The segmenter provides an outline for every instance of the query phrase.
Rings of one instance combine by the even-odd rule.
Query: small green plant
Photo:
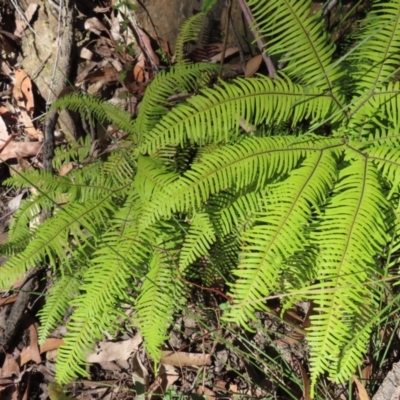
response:
[[[265,310],[268,296],[279,293],[284,309],[305,298],[315,305],[307,337],[310,350],[309,364],[313,392],[319,375],[326,374],[335,382],[347,381],[360,363],[373,328],[386,319],[384,279],[390,279],[389,267],[397,267],[396,254],[400,246],[399,224],[400,174],[400,84],[394,79],[400,60],[400,0],[375,2],[350,52],[340,59],[334,59],[335,50],[319,16],[309,16],[309,0],[248,1],[262,35],[269,39],[267,52],[282,56],[286,66],[276,79],[261,77],[222,82],[207,88],[219,67],[206,64],[181,64],[157,75],[146,91],[137,119],[107,103],[77,94],[61,98],[54,107],[66,107],[83,112],[88,108],[95,117],[112,121],[131,134],[105,161],[98,160],[61,178],[42,171],[28,171],[9,180],[14,187],[36,186],[40,192],[26,200],[16,214],[10,230],[11,242],[1,248],[14,256],[0,270],[0,287],[6,287],[39,262],[51,265],[57,278],[41,316],[41,341],[49,333],[71,304],[74,308],[57,365],[57,379],[63,383],[86,371],[80,367],[86,353],[103,332],[118,330],[119,304],[133,301],[136,314],[132,324],[141,329],[150,356],[157,362],[174,313],[186,304],[188,289],[185,278],[211,283],[219,276],[225,279],[232,302],[225,310],[224,320],[252,329],[256,311]],[[54,215],[39,226],[29,227],[27,222],[44,211]],[[192,96],[175,107],[170,100],[176,94]],[[254,127],[251,134],[240,128],[243,119]],[[59,153],[55,163],[64,157]]]

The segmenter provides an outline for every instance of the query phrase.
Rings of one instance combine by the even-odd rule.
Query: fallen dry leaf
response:
[[[62,339],[52,338],[48,338],[43,344],[39,346],[39,353],[41,354],[49,352],[57,349],[64,344],[64,343]],[[26,348],[24,348],[21,353],[21,362],[20,360],[21,366],[22,366],[32,360],[30,351]]]
[[[196,353],[178,352],[167,351],[163,351],[162,356],[160,362],[161,364],[165,364],[177,366],[200,366],[207,365],[211,364],[211,355],[207,354]]]
[[[29,344],[28,348],[31,355],[32,359],[36,364],[40,364],[41,360],[38,342],[38,337],[37,330],[38,324],[34,323],[29,326]]]
[[[254,75],[258,70],[261,64],[263,59],[261,54],[257,55],[252,58],[247,62],[245,72],[245,77],[250,77]]]
[[[153,64],[158,66],[160,63],[159,57],[157,55],[154,51],[149,37],[144,31],[137,26],[134,27],[136,31],[139,36],[140,40],[143,44],[144,45],[144,49],[151,60]]]
[[[301,376],[303,383],[303,400],[311,400],[311,385],[310,380],[304,367],[302,363],[296,357],[292,357],[295,361],[301,372]]]
[[[8,160],[12,158],[17,158],[17,153],[21,157],[27,157],[36,156],[39,152],[43,144],[39,142],[10,142],[5,148],[1,150],[0,155],[0,163]]]
[[[196,394],[197,394],[204,397],[208,399],[209,398],[215,398],[216,396],[215,392],[202,385],[197,389]]]
[[[229,47],[231,48],[227,48],[224,55],[224,58],[226,58],[238,52],[240,50],[236,47]],[[219,62],[221,61],[222,53],[223,52],[221,52],[210,58],[210,62],[214,63]]]
[[[165,365],[161,364],[159,369],[159,373],[154,382],[150,386],[148,390],[147,400],[150,400],[153,396],[156,398],[160,398],[160,394],[164,395],[171,386],[179,379],[179,375],[177,370],[173,366],[169,365]]]
[[[20,369],[20,368],[17,362],[11,354],[7,353],[6,354],[5,360],[3,366],[0,370],[0,378],[9,378],[13,376],[13,374],[14,374],[19,377]]]
[[[140,334],[136,334],[134,337],[128,340],[117,342],[101,342],[98,344],[98,348],[95,353],[89,355],[86,359],[87,362],[94,363],[100,363],[106,361],[112,361],[120,359],[126,360],[130,357],[132,353],[136,352],[143,340]]]
[[[365,388],[362,384],[357,377],[354,376],[353,379],[356,385],[359,397],[360,400],[370,400],[370,398]]]
[[[93,17],[87,19],[84,24],[84,28],[98,35],[100,35],[102,31],[107,31],[107,29],[100,20],[95,17]]]
[[[34,100],[32,90],[32,84],[30,79],[26,72],[20,69],[15,69],[15,81],[13,89],[13,96],[16,101],[18,106],[22,109],[25,109],[30,116],[32,116],[34,111]]]
[[[0,299],[0,307],[5,305],[12,304],[15,302],[18,297],[18,294],[14,294],[16,295],[13,295],[3,299]]]
[[[68,174],[72,169],[73,171],[74,166],[72,162],[71,162],[67,164],[63,164],[60,169],[58,175],[60,176],[64,176]]]

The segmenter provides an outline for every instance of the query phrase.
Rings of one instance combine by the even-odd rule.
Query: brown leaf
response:
[[[29,116],[33,116],[34,106],[34,100],[32,90],[32,84],[30,79],[24,70],[19,69],[15,69],[15,81],[13,89],[13,96],[16,101],[18,105],[21,109],[25,109]]]
[[[18,294],[14,294],[16,295],[8,296],[10,297],[0,299],[0,307],[6,305],[15,303],[16,299],[18,298]]]
[[[64,176],[68,174],[72,169],[73,171],[74,166],[72,162],[71,162],[67,164],[63,164],[58,174],[60,176]]]
[[[178,352],[166,351],[162,351],[162,357],[160,361],[161,364],[166,364],[176,366],[200,366],[207,365],[211,364],[211,355],[207,354],[196,353]]]
[[[303,365],[298,359],[294,357],[294,359],[299,368],[301,372],[301,376],[303,383],[303,400],[311,400],[311,385],[310,380],[305,369]]]
[[[39,142],[10,142],[5,148],[0,151],[0,163],[8,160],[12,158],[17,158],[17,153],[21,157],[27,157],[36,156],[39,152],[43,144]]]
[[[96,17],[92,17],[87,19],[84,24],[84,28],[98,35],[100,35],[102,31],[107,31],[107,29],[100,20],[99,21]]]
[[[357,388],[358,394],[360,400],[370,400],[370,398],[365,388],[362,384],[357,377],[353,376],[353,380],[355,383]]]
[[[37,130],[35,128],[29,115],[25,110],[21,110],[20,113],[20,120],[24,126],[25,130],[25,131],[31,138],[36,139],[39,141],[43,141],[43,134]]]
[[[154,399],[160,399],[160,394],[165,394],[170,387],[179,379],[179,375],[177,370],[173,366],[169,365],[165,365],[161,364],[159,369],[159,373],[154,382],[150,386],[148,390],[147,400]]]
[[[20,370],[20,368],[17,362],[11,354],[7,353],[6,352],[5,360],[3,366],[0,371],[0,378],[7,378],[12,377],[13,374],[19,376]]]
[[[64,343],[62,339],[52,338],[48,338],[42,345],[38,347],[38,355],[35,349],[31,350],[30,346],[26,347],[22,350],[20,358],[20,362],[21,366],[25,365],[27,362],[34,360],[38,365],[41,361],[39,354],[42,354],[46,352],[58,349]]]
[[[160,63],[159,57],[157,55],[154,51],[152,47],[150,39],[148,35],[141,29],[137,26],[135,26],[135,28],[144,46],[148,56],[151,57],[152,62],[156,65],[159,65]]]
[[[37,328],[37,324],[31,324],[29,327],[29,335],[30,339],[29,346],[27,347],[31,356],[31,358],[36,364],[40,364],[41,360],[38,342]]]
[[[261,54],[257,55],[252,58],[247,62],[245,72],[245,77],[250,77],[254,75],[258,70],[261,64],[263,59]]]
[[[224,55],[224,59],[238,52],[240,50],[236,47],[229,47],[231,48],[227,48]],[[221,52],[210,58],[210,62],[214,63],[219,62],[221,61],[222,53],[223,52]]]
[[[86,358],[86,362],[95,363],[100,363],[104,361],[111,361],[120,359],[122,360],[126,360],[130,358],[131,354],[137,351],[139,347],[143,340],[141,336],[137,334],[132,338],[128,340],[117,342],[100,342],[98,345],[98,349],[96,349],[96,352],[90,355]]]

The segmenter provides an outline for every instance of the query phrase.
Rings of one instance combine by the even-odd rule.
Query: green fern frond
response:
[[[41,323],[38,331],[39,337],[39,343],[42,344],[61,320],[70,305],[70,301],[78,295],[78,290],[80,283],[80,275],[84,272],[80,270],[75,275],[67,274],[57,279],[49,291],[46,300],[45,304],[38,314]]]
[[[179,304],[182,302],[185,292],[175,266],[171,262],[172,255],[168,254],[168,250],[159,250],[154,252],[149,265],[149,271],[145,278],[141,291],[136,303],[135,307],[137,311],[134,323],[138,326],[146,342],[146,348],[150,356],[154,361],[159,362],[161,355],[161,346],[167,338],[167,330],[172,321],[172,316],[174,311],[179,308]]]
[[[48,257],[51,265],[57,265],[56,260],[64,260],[68,259],[68,253],[72,251],[74,246],[71,242],[69,235],[73,237],[77,243],[84,243],[88,240],[87,231],[95,235],[99,226],[108,224],[108,216],[110,212],[114,211],[115,207],[110,194],[99,200],[86,201],[85,204],[73,203],[69,203],[55,214],[52,218],[45,221],[37,228],[35,235],[35,240],[31,241],[24,251],[14,256],[4,264],[0,270],[0,287],[7,287],[15,280],[20,277],[30,268]]]
[[[342,380],[349,372],[354,370],[362,355],[361,347],[351,349],[353,355],[347,357],[348,365],[339,364],[344,344],[362,332],[363,340],[368,332],[359,330],[366,325],[371,314],[376,308],[376,298],[371,293],[365,298],[365,285],[375,274],[379,274],[376,257],[388,239],[386,221],[384,210],[388,203],[381,193],[376,170],[368,160],[359,156],[353,163],[341,171],[339,183],[335,187],[333,196],[327,206],[319,224],[312,233],[312,238],[321,251],[317,261],[316,280],[321,283],[314,285],[315,292],[308,296],[315,301],[317,314],[311,317],[312,324],[309,330],[308,339],[312,353],[310,360],[312,381],[315,386],[318,375],[328,370],[333,380]]]
[[[182,26],[178,35],[175,46],[176,50],[175,55],[175,62],[178,64],[185,64],[184,51],[184,45],[189,42],[197,42],[200,33],[204,23],[205,14],[201,12],[187,19]]]
[[[190,222],[190,225],[181,249],[179,263],[180,270],[183,271],[191,264],[199,258],[208,254],[208,252],[215,241],[216,237],[211,221],[207,213],[197,213]]]
[[[201,145],[205,145],[212,142],[221,143],[222,141],[229,142],[232,133],[238,130],[240,120],[253,121],[255,125],[266,123],[279,123],[287,120],[291,117],[294,124],[303,118],[318,119],[323,119],[329,114],[333,114],[336,107],[330,96],[323,95],[316,89],[311,88],[305,92],[303,88],[286,79],[278,79],[272,80],[268,78],[250,79],[238,79],[231,84],[222,82],[220,87],[202,90],[201,94],[189,99],[186,103],[179,105],[166,115],[147,136],[147,141],[139,148],[140,152],[152,154],[159,149],[169,145],[175,146],[179,144],[184,145],[187,141]]]
[[[400,150],[396,148],[384,146],[378,147],[373,147],[366,150],[370,160],[375,164],[377,168],[390,185],[391,186],[391,190],[387,197],[391,198],[393,194],[398,192],[400,188]]]
[[[140,140],[143,141],[147,133],[151,131],[157,124],[162,117],[167,114],[173,104],[171,98],[172,96],[185,95],[190,94],[204,86],[209,82],[211,78],[218,70],[218,65],[207,63],[198,63],[190,65],[181,65],[173,66],[168,72],[164,71],[159,72],[147,88],[138,113],[135,126],[140,135]]]
[[[220,237],[226,236],[236,230],[241,223],[254,217],[255,213],[262,209],[262,200],[265,196],[265,193],[257,191],[251,190],[243,193],[240,192],[235,195],[235,194],[225,191],[220,193],[216,196],[213,196],[208,203],[207,211],[210,215],[215,230]]]
[[[253,186],[257,189],[265,186],[268,181],[290,172],[305,155],[310,151],[318,149],[318,144],[291,145],[293,139],[289,137],[277,137],[261,138],[253,137],[242,140],[240,143],[218,149],[212,153],[205,154],[201,163],[193,164],[191,169],[179,179],[175,181],[170,185],[165,187],[163,192],[149,204],[142,217],[143,228],[159,218],[170,218],[172,213],[181,211],[192,212],[198,210],[203,202],[207,200],[210,196],[226,189],[241,190],[248,186]],[[332,148],[341,145],[341,140],[331,139]]]
[[[292,170],[289,177],[282,182],[271,185],[267,195],[264,200],[264,211],[253,218],[258,224],[244,233],[242,239],[245,244],[241,253],[241,264],[232,273],[239,278],[232,286],[231,293],[235,304],[241,307],[232,308],[226,316],[228,320],[238,322],[246,326],[249,318],[254,319],[254,311],[264,307],[256,300],[261,299],[279,287],[279,275],[286,267],[286,260],[296,252],[304,250],[308,242],[304,232],[308,225],[313,210],[318,210],[325,201],[336,175],[336,163],[331,152],[327,151],[313,153],[305,160],[300,168]]]
[[[135,178],[134,185],[143,200],[148,201],[162,193],[163,189],[179,178],[178,174],[170,171],[167,169],[162,161],[151,157],[138,157],[138,170]]]
[[[57,359],[56,372],[56,379],[58,383],[63,384],[69,382],[77,376],[88,376],[87,372],[83,367],[84,361],[89,354],[94,348],[95,341],[101,339],[104,332],[107,331],[114,333],[119,326],[117,318],[120,314],[116,313],[115,309],[104,305],[102,314],[91,314],[90,312],[80,315],[80,319],[76,316],[69,322],[67,327],[68,331],[68,335],[64,338],[64,345],[59,348]]]
[[[53,160],[53,166],[56,171],[60,171],[61,167],[66,164],[73,162],[78,164],[82,162],[90,156],[92,151],[92,145],[90,135],[82,138],[78,138],[76,141],[71,143],[67,146],[61,146],[56,148]]]
[[[395,1],[385,2],[383,7],[382,2],[375,2],[372,9],[368,14],[365,26],[361,34],[357,37],[360,43],[349,58],[354,65],[354,77],[359,93],[375,91],[382,83],[386,84],[394,78],[394,73],[398,69],[400,62],[400,0],[393,0]]]
[[[120,127],[123,130],[131,134],[132,139],[136,142],[138,141],[137,133],[134,124],[131,120],[132,115],[128,112],[119,107],[95,97],[82,94],[76,93],[77,92],[63,96],[52,104],[51,109],[68,109],[80,113],[84,119],[89,120],[93,116],[101,122],[109,121]]]
[[[273,55],[275,54],[282,55],[281,62],[288,63],[284,70],[289,76],[310,87],[319,89],[321,93],[329,92],[340,109],[345,104],[341,91],[341,87],[338,83],[344,73],[341,67],[332,63],[332,58],[335,48],[324,28],[323,22],[320,15],[310,15],[311,5],[311,0],[285,0],[265,1],[249,0],[248,4],[252,10],[259,32],[263,37],[268,38],[266,52]]]

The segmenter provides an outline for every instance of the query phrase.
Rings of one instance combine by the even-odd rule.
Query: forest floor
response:
[[[140,334],[127,325],[114,340],[104,333],[104,338],[87,358],[87,377],[62,388],[54,385],[55,360],[66,328],[62,325],[42,344],[38,344],[38,314],[52,277],[49,269],[35,285],[24,303],[18,302],[18,290],[26,288],[26,281],[15,282],[12,290],[0,294],[0,327],[3,332],[13,332],[7,351],[0,351],[0,399],[141,399],[204,398],[310,399],[307,361],[308,349],[302,331],[307,326],[310,304],[303,304],[287,312],[282,319],[278,318],[279,302],[270,302],[271,313],[260,313],[256,332],[250,333],[236,327],[225,327],[220,322],[222,297],[217,292],[196,286],[185,312],[177,316],[166,343],[159,371],[154,371],[154,365],[146,356]],[[128,8],[113,8],[111,0],[87,0],[75,5],[75,20],[71,32],[61,29],[63,4],[50,0],[21,2],[17,5],[10,0],[0,0],[0,161],[0,244],[7,242],[9,225],[13,214],[31,190],[14,190],[3,184],[10,175],[30,168],[45,168],[49,155],[44,147],[47,105],[64,94],[77,89],[107,99],[136,115],[147,86],[159,71],[172,65],[174,53],[170,48],[169,41],[175,41],[179,26],[175,26],[162,37],[140,28],[134,16],[135,11]],[[231,71],[226,77],[241,76],[251,77],[256,73],[268,73],[256,46],[247,48],[231,31],[231,40],[223,44],[224,21],[215,17],[206,39],[185,48],[188,61],[223,63]],[[387,355],[377,364],[375,355],[369,354],[354,386],[334,385],[322,379],[318,398],[347,399],[356,394],[361,400],[370,399],[398,356],[394,350],[399,343],[393,329],[380,334],[388,336]],[[55,133],[57,148],[84,135],[90,135],[94,145],[108,146],[107,137],[116,127],[84,126],[74,113],[60,113]],[[62,78],[57,78],[57,62],[68,64],[68,72],[61,70]],[[72,51],[67,55],[57,54],[57,49],[66,49],[69,45]],[[149,14],[154,26],[162,25],[157,17]],[[67,165],[55,173],[61,176],[68,173]],[[159,7],[173,7],[173,2],[160,2]],[[0,266],[7,258],[0,254]],[[340,35],[340,30],[336,30],[336,41]],[[24,307],[15,315],[17,307]],[[312,5],[317,10],[321,3]]]

